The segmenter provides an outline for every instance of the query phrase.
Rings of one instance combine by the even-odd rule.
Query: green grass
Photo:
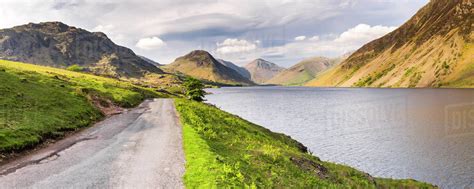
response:
[[[94,106],[90,99],[98,99],[112,102],[116,105],[124,107],[132,107],[137,105],[146,98],[163,96],[159,93],[128,83],[106,78],[59,69],[14,62],[0,60],[0,105],[0,153],[8,153],[14,151],[19,151],[39,144],[45,140],[64,136],[65,132],[72,131],[88,126],[103,116],[99,110]]]
[[[264,128],[222,111],[212,106],[177,98],[175,102],[183,126],[184,140],[184,147],[186,158],[186,172],[184,178],[185,185],[189,188],[308,188],[432,188],[431,185],[410,180],[397,180],[373,178],[369,175],[349,167],[322,161],[306,152],[303,145],[282,134],[274,133]]]
[[[67,66],[67,70],[72,71],[81,72],[85,70],[85,68],[78,65],[72,65],[68,67]]]

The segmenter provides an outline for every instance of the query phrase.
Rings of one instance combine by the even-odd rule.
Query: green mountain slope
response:
[[[60,68],[67,68],[74,65],[82,71],[104,76],[117,78],[128,77],[141,77],[149,73],[163,73],[159,68],[149,63],[138,56],[130,49],[116,45],[104,33],[96,32],[93,33],[79,28],[69,26],[59,22],[46,22],[44,23],[23,25],[8,29],[4,29],[0,30],[0,59],[10,60],[23,62]]]
[[[383,37],[367,44],[358,50],[345,61],[335,68],[328,71],[306,85],[312,86],[343,86],[348,87],[352,86],[363,87],[474,87],[474,34],[473,30],[474,22],[474,2],[470,0],[432,0],[408,21],[398,29]]]
[[[220,83],[228,84],[251,85],[254,83],[243,76],[236,71],[222,64],[206,51],[197,50],[193,51],[186,55],[178,58],[172,63],[163,67],[162,68],[170,72],[175,73],[179,73],[191,76],[202,80]]]

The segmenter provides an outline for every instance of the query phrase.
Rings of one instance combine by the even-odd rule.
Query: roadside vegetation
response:
[[[33,147],[47,140],[63,137],[69,131],[73,131],[91,124],[105,115],[98,107],[109,109],[136,106],[146,98],[163,97],[167,96],[150,89],[137,86],[126,82],[65,70],[15,62],[0,60],[0,155],[0,160],[10,153]]]
[[[198,102],[202,102],[206,93],[204,90],[204,85],[200,80],[190,77],[188,77],[183,84],[185,88],[185,93],[187,98]]]
[[[310,154],[304,146],[296,141],[282,134],[274,133],[264,128],[249,122],[238,117],[222,111],[212,106],[197,102],[184,99],[176,99],[175,103],[183,126],[184,147],[186,159],[186,172],[184,178],[185,185],[189,188],[324,188],[434,188],[431,185],[410,180],[395,180],[374,178],[367,174],[346,166],[325,162]]]

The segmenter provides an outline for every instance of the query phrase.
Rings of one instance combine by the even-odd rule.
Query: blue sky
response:
[[[305,58],[316,56],[335,57],[358,48],[369,41],[384,35],[402,24],[426,4],[429,0],[238,0],[99,0],[1,0],[0,5],[0,28],[6,28],[31,22],[58,21],[93,31],[101,31],[107,34],[114,42],[132,49],[138,54],[146,56],[161,63],[168,63],[194,49],[204,49],[216,56],[242,65],[256,58],[264,58],[283,66],[288,67]]]

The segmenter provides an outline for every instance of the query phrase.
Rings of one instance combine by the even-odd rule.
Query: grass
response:
[[[189,188],[434,188],[431,185],[411,180],[398,180],[374,178],[367,174],[349,167],[328,162],[324,162],[306,151],[306,147],[287,136],[275,133],[238,117],[222,111],[212,106],[183,99],[176,99],[175,103],[183,125],[184,141],[184,147],[186,158],[186,172],[184,178],[185,185]]]
[[[78,65],[72,65],[68,67],[67,66],[67,70],[72,71],[81,72],[85,70],[85,68]]]
[[[95,121],[104,116],[93,104],[92,99],[99,100],[102,104],[106,101],[122,107],[132,107],[138,105],[146,98],[163,96],[151,89],[139,87],[126,82],[75,72],[59,69],[15,62],[0,60],[0,106],[0,153],[3,154],[26,149],[37,145],[46,140],[64,136],[65,132],[72,131],[91,125]]]

